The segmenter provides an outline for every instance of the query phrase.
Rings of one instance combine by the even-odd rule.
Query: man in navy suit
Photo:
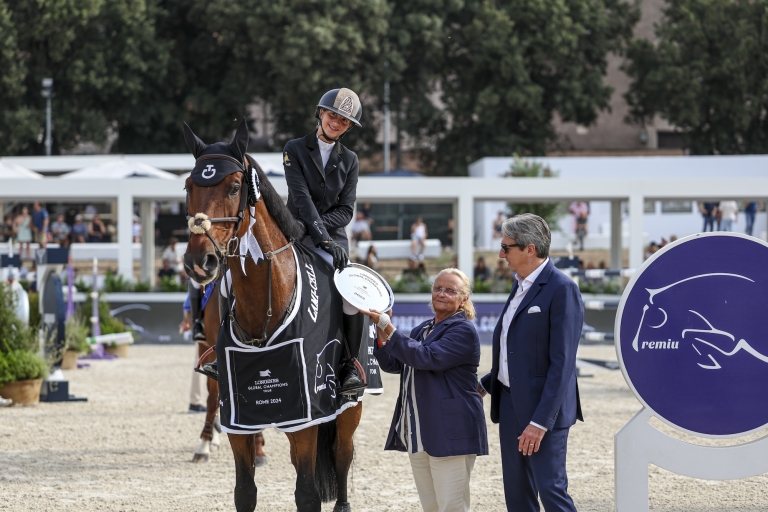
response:
[[[567,491],[566,456],[569,429],[577,419],[582,420],[576,377],[575,360],[583,322],[583,305],[578,287],[572,280],[556,269],[548,257],[551,238],[549,227],[542,218],[531,214],[521,214],[506,220],[501,227],[503,235],[499,257],[506,260],[511,271],[515,273],[516,281],[493,336],[493,362],[491,372],[482,378],[478,390],[491,395],[491,420],[499,426],[504,486],[507,510],[518,512],[539,511],[539,497],[546,511],[576,511],[574,504]]]

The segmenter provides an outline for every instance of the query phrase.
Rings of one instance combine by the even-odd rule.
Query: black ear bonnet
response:
[[[194,184],[198,186],[209,187],[218,185],[225,177],[240,171],[246,175],[244,181],[248,193],[241,196],[241,212],[245,207],[245,198],[250,206],[254,206],[260,199],[259,180],[255,165],[249,165],[246,169],[246,153],[249,137],[247,124],[244,118],[239,125],[231,143],[221,142],[208,145],[202,142],[192,131],[186,123],[183,124],[185,139],[188,147],[196,160],[191,176]]]

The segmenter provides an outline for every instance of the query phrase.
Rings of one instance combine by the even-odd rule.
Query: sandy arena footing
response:
[[[226,436],[208,464],[190,463],[203,425],[203,415],[187,413],[193,346],[136,345],[126,359],[91,362],[90,368],[65,372],[73,394],[89,398],[87,403],[41,404],[37,406],[0,408],[0,511],[208,511],[233,510],[234,465]],[[593,377],[579,379],[585,421],[571,429],[568,457],[570,490],[579,511],[613,511],[613,436],[641,407],[626,385],[620,371],[586,369]],[[349,500],[355,512],[421,511],[406,454],[382,451],[397,396],[398,376],[385,375],[385,394],[377,397],[366,396],[361,424],[355,435],[356,456],[351,475]],[[650,498],[652,511],[768,511],[768,479],[765,475],[738,481],[720,482],[689,479],[650,467]],[[295,473],[289,461],[287,438],[273,429],[264,432],[270,465],[256,470],[259,510],[275,512],[296,510],[293,501]],[[473,511],[504,511],[498,430],[488,419],[490,456],[477,458],[471,485]],[[586,358],[616,360],[613,347],[583,347],[579,354]],[[738,440],[696,440],[697,444],[722,445],[741,443],[765,435],[766,431]],[[484,345],[480,372],[487,372],[491,364],[490,347]],[[657,422],[657,426],[669,434],[673,430]],[[692,436],[673,434],[679,438],[692,441]],[[331,511],[334,504],[325,504],[322,511]]]

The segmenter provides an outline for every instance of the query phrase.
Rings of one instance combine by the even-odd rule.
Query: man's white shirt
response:
[[[500,342],[499,365],[498,380],[504,385],[509,387],[509,374],[508,361],[507,338],[510,325],[516,311],[533,284],[549,261],[549,257],[532,272],[525,279],[521,280],[515,275],[518,285],[515,295],[512,299],[502,320],[502,327],[500,335]],[[530,423],[537,427],[545,430],[547,429],[533,422]]]

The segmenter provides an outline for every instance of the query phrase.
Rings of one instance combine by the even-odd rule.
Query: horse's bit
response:
[[[246,188],[245,193],[241,192],[238,215],[234,217],[219,217],[211,218],[204,213],[196,213],[193,217],[188,215],[189,211],[189,193],[187,193],[187,215],[188,227],[193,234],[205,234],[213,244],[217,255],[220,260],[220,267],[219,272],[222,278],[222,286],[227,285],[225,275],[228,258],[243,257],[229,250],[233,240],[237,249],[238,245],[237,234],[244,219],[246,206],[253,206],[260,201],[260,182],[257,171],[248,157],[248,168],[252,172],[248,173],[243,163],[234,158],[224,155],[204,155],[196,160],[196,164],[202,160],[215,159],[222,159],[237,163],[245,177]],[[268,303],[266,320],[260,338],[251,338],[236,320],[231,279],[228,285],[226,298],[220,289],[220,295],[226,299],[230,320],[241,343],[262,347],[268,339],[267,331],[272,317],[272,258],[293,245],[293,240],[289,240],[287,244],[276,250],[264,253],[264,257],[267,263],[267,299]],[[234,234],[222,249],[209,232],[213,223],[229,223],[236,222]]]

